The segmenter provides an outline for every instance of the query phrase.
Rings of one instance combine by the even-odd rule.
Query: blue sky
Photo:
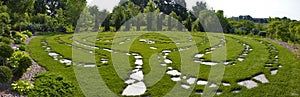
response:
[[[243,15],[251,15],[252,17],[267,18],[270,16],[273,17],[284,17],[284,16],[288,17],[292,19],[300,20],[300,0],[204,0],[207,2],[208,6],[216,10],[224,10],[225,17],[229,17]],[[95,5],[99,6],[100,9],[103,9],[112,10],[114,6],[118,5],[119,0],[88,0],[88,4],[91,5]],[[203,0],[185,0],[187,3],[187,8],[191,10],[191,7],[194,6],[197,1],[205,1]]]

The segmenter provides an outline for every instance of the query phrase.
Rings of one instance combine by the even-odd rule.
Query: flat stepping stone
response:
[[[132,84],[137,80],[129,79],[124,82],[127,84]]]
[[[85,64],[84,67],[96,67],[96,64]]]
[[[188,79],[187,78],[187,83],[191,85],[195,83],[196,79],[197,78],[192,77]]]
[[[238,61],[242,62],[243,60],[244,62],[244,58],[238,58]]]
[[[259,81],[263,83],[269,83],[269,81],[264,74],[260,74],[260,75],[254,77],[254,79]]]
[[[181,73],[177,70],[169,70],[171,71],[167,71],[167,74],[174,76],[181,75]]]
[[[213,62],[200,62],[200,64],[212,66],[217,65],[219,63]]]
[[[138,96],[144,94],[146,90],[146,86],[144,82],[138,82],[131,85],[128,85],[124,90],[122,93],[123,96]]]
[[[188,89],[192,86],[185,84],[181,84],[181,87],[185,89]]]
[[[130,78],[133,79],[140,81],[143,80],[144,75],[142,71],[139,71],[130,75]]]
[[[167,64],[172,64],[172,61],[170,59],[166,59],[163,61]]]
[[[172,77],[171,80],[176,82],[181,81],[181,78],[179,77]]]
[[[205,55],[203,54],[197,54],[193,57],[197,58],[201,58]]]
[[[135,59],[142,59],[142,56],[134,56]]]
[[[169,50],[164,50],[161,52],[166,53],[171,53],[171,51]]]
[[[49,53],[48,55],[53,57],[54,56],[58,56],[60,54],[54,53]]]
[[[229,83],[222,83],[223,86],[231,86],[231,84]]]
[[[276,75],[278,71],[279,70],[274,70],[270,71],[271,75]]]
[[[137,59],[135,62],[136,65],[143,65],[143,60],[141,59]]]
[[[204,80],[198,80],[197,83],[197,85],[207,85],[208,83],[208,81]]]
[[[70,60],[65,59],[62,59],[58,61],[63,64],[70,65],[72,64],[72,61]]]
[[[217,84],[213,83],[209,86],[210,88],[217,87]]]
[[[142,66],[137,66],[134,68],[138,69],[142,69]]]
[[[246,80],[244,81],[239,82],[236,84],[243,86],[244,86],[249,89],[256,87],[258,87],[258,84],[254,81],[250,80]]]
[[[150,47],[150,49],[154,50],[158,49],[155,47]]]

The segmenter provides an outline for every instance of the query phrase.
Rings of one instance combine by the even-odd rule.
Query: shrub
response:
[[[20,81],[14,82],[12,85],[12,89],[11,87],[12,90],[17,92],[19,94],[24,95],[25,93],[25,95],[29,93],[33,88],[34,87],[33,84],[32,84],[28,81],[18,80]]]
[[[15,43],[17,40],[18,43],[27,39],[28,37],[26,35],[19,32],[18,32],[13,36],[15,39]]]
[[[24,45],[20,45],[19,48],[20,51],[25,51],[26,50],[26,46]]]
[[[73,94],[74,86],[71,82],[68,81],[64,78],[59,75],[50,73],[43,73],[41,74],[40,74],[35,77],[36,79],[33,90],[31,91],[30,92],[28,96],[32,96],[34,97],[38,96],[42,97],[46,96],[47,97],[52,97],[71,96]]]
[[[10,64],[10,65],[14,70],[15,72],[16,70],[15,75],[17,76],[21,76],[27,69],[28,68],[32,65],[32,63],[28,56],[29,55],[27,55],[20,51],[16,51],[18,52],[14,52],[10,58],[9,60]]]
[[[17,76],[22,76],[23,73],[27,71],[27,70],[32,64],[32,62],[28,56],[29,55],[25,55],[19,62],[19,66],[16,71],[15,74]]]
[[[20,22],[22,23],[15,23],[17,24],[13,25],[13,28],[12,26],[13,30],[19,31],[21,29],[22,30],[26,30],[26,25],[27,27],[28,23]]]
[[[74,27],[72,25],[68,25],[64,27],[66,28],[66,32],[74,32]]]
[[[29,31],[27,30],[20,33],[27,35],[28,37],[32,37],[33,34]]]
[[[57,32],[64,32],[65,33],[67,29],[63,26],[59,26],[59,28],[57,28]]]
[[[9,82],[12,78],[13,76],[12,71],[9,67],[5,66],[0,66],[0,83],[5,83]]]
[[[13,41],[9,38],[5,37],[1,37],[0,40],[0,42],[2,42],[6,44],[9,44]]]
[[[41,29],[41,25],[37,24],[29,24],[26,26],[26,30],[28,30],[34,33],[35,32],[40,30]]]
[[[11,57],[11,55],[12,55],[14,51],[9,45],[2,43],[0,43],[0,60],[7,60],[5,59]],[[3,63],[2,65],[4,65]]]

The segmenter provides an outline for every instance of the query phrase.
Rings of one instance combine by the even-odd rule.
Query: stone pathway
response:
[[[268,40],[278,44],[285,47],[292,52],[299,58],[300,58],[300,52],[299,54],[300,51],[298,47],[299,46],[294,47],[291,45],[285,42],[280,41],[267,38],[264,39],[267,40]]]

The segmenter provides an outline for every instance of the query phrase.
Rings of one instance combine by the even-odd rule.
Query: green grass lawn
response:
[[[136,33],[130,32],[122,32],[118,33],[108,32],[103,33],[81,33],[73,35],[71,34],[63,34],[48,36],[40,36],[33,39],[28,46],[28,51],[30,52],[30,56],[50,72],[58,73],[65,77],[76,85],[76,88],[74,96],[84,96],[76,80],[76,76],[72,67],[68,67],[52,59],[42,46],[41,42],[43,41],[47,42],[49,47],[55,52],[63,56],[63,58],[72,59],[76,58],[83,63],[92,63],[96,61],[98,68],[97,68],[103,82],[98,85],[106,85],[111,91],[119,96],[127,85],[124,80],[129,77],[131,71],[134,67],[134,57],[125,55],[120,53],[113,53],[103,50],[104,47],[115,51],[124,53],[129,52],[139,53],[143,58],[143,71],[145,75],[145,81],[147,86],[147,90],[145,96],[150,95],[154,97],[165,95],[173,89],[173,87],[178,87],[176,82],[173,82],[170,75],[165,74],[159,75],[150,75],[154,72],[166,72],[168,66],[183,72],[187,76],[193,76],[193,73],[198,70],[197,75],[197,79],[203,79],[207,80],[210,75],[210,71],[213,66],[201,65],[198,63],[193,62],[193,56],[198,53],[205,53],[206,50],[221,43],[220,39],[225,36],[226,46],[220,47],[215,47],[213,52],[204,56],[203,57],[205,61],[214,61],[218,62],[231,61],[236,65],[229,65],[225,66],[225,70],[222,82],[230,83],[232,86],[220,86],[217,90],[222,91],[222,95],[214,95],[216,96],[227,97],[238,96],[236,97],[284,96],[299,96],[300,90],[300,80],[299,75],[300,71],[299,60],[288,50],[280,45],[257,38],[244,36],[230,35],[223,36],[219,34],[172,32],[153,32],[149,33],[143,32]],[[258,87],[249,89],[243,86],[238,85],[237,82],[251,78],[262,73],[266,75],[266,78],[271,82],[265,84],[259,83]],[[172,50],[172,52],[166,57],[174,62],[171,64],[167,64],[167,67],[159,67],[160,63],[158,62],[157,55],[163,50]],[[270,44],[275,47],[278,52],[279,61],[273,67],[265,68],[266,63],[273,62],[275,54],[270,51]],[[241,62],[237,60],[246,48],[242,44],[248,44],[253,50],[244,58],[245,60]],[[203,91],[207,86],[192,85],[195,87],[192,91],[190,97],[201,96],[194,91]],[[138,41],[141,39],[148,39],[156,42],[153,45]],[[109,59],[108,65],[99,63],[101,58],[105,58]],[[130,62],[129,66],[125,65],[120,68],[116,68],[114,64],[124,64]],[[93,49],[81,44],[90,45],[94,45],[101,49]],[[276,75],[270,75],[270,71],[275,69],[279,69]],[[192,49],[182,51],[178,51],[178,48],[184,48],[189,47]],[[235,89],[240,89],[240,93],[235,93],[229,92]],[[190,42],[188,37],[190,33],[193,42]],[[82,44],[72,43],[74,39]],[[150,78],[153,76],[157,77],[160,79],[155,82],[156,78]],[[99,95],[95,92],[91,92],[91,95]],[[155,47],[158,49],[150,49],[150,47]],[[117,56],[118,59],[110,60]],[[72,49],[77,51],[72,53]],[[73,54],[77,54],[79,56],[74,56]],[[222,63],[215,66],[223,65]],[[259,42],[263,40],[263,44]],[[283,68],[279,68],[280,64]],[[207,37],[208,34],[212,37]],[[88,52],[93,51],[93,54]],[[184,56],[180,54],[187,54]],[[200,68],[194,68],[198,66]],[[153,80],[154,82],[148,80]]]

